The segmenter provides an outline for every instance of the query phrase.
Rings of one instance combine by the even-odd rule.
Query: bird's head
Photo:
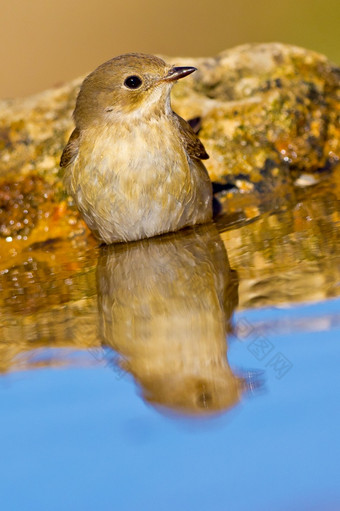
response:
[[[104,63],[86,77],[81,87],[77,100],[74,115],[76,126],[81,129],[94,125],[118,121],[124,116],[141,117],[145,118],[163,113],[170,109],[170,90],[175,81],[188,75],[197,69],[193,67],[173,67],[168,65],[161,59],[151,55],[132,53],[116,57]]]

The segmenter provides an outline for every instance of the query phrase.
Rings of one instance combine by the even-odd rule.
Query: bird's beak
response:
[[[170,69],[170,70],[167,74],[161,81],[171,82],[182,78],[192,73],[198,69],[194,67],[174,67]]]

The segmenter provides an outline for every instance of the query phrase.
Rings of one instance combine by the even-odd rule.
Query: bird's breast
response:
[[[152,120],[146,123],[120,124],[109,126],[86,133],[80,147],[78,162],[79,173],[82,183],[89,181],[94,185],[109,187],[131,199],[156,192],[155,187],[159,186],[158,193],[165,187],[167,193],[176,193],[176,188],[190,185],[190,171],[186,154],[178,136],[170,123]]]

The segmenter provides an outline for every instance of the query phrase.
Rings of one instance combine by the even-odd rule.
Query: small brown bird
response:
[[[208,222],[212,217],[212,186],[206,169],[201,160],[208,158],[204,147],[187,122],[171,110],[170,91],[175,81],[195,71],[194,67],[170,67],[160,58],[146,54],[132,53],[116,57],[102,64],[84,80],[77,99],[74,114],[75,128],[62,154],[60,165],[65,168],[65,183],[86,223],[98,239],[108,244],[141,239],[180,229],[186,226]]]

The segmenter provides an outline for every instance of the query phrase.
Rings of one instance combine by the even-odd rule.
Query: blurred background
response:
[[[211,56],[227,48],[244,43],[277,41],[298,45],[321,52],[335,62],[340,64],[340,38],[339,34],[340,0],[287,0],[283,2],[276,0],[172,0],[168,2],[157,0],[57,0],[12,0],[2,3],[0,22],[0,53],[2,68],[0,88],[0,98],[9,98],[31,94],[87,73],[109,58],[130,51],[140,51],[173,56]]]

